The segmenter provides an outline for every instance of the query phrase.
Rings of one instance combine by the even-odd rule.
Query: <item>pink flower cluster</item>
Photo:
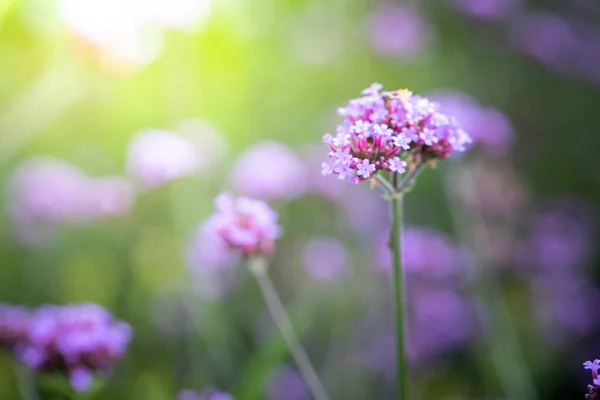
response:
[[[273,250],[275,241],[281,234],[281,229],[277,223],[278,217],[277,213],[264,202],[244,197],[235,198],[227,194],[221,194],[215,200],[216,212],[204,223],[204,230],[212,233],[217,237],[231,250],[235,250],[246,256],[262,256],[269,255]]]
[[[358,184],[380,171],[386,171],[402,173],[415,163],[440,158],[446,158],[456,151],[464,151],[471,139],[467,133],[458,127],[454,119],[439,112],[437,105],[422,97],[414,95],[405,89],[394,92],[380,92],[382,85],[375,83],[363,91],[364,96],[350,101],[346,107],[338,110],[338,114],[346,118],[337,128],[336,135],[326,134],[323,139],[330,149],[327,161],[322,163],[322,175],[336,174],[341,179],[349,178],[350,182]]]
[[[46,371],[67,370],[73,388],[78,391],[83,391],[88,389],[92,383],[94,373],[107,373],[113,368],[118,359],[122,357],[131,338],[131,328],[127,323],[115,320],[107,310],[96,304],[88,303],[63,306],[44,306],[35,311],[31,317],[26,337],[15,348],[16,355],[31,368],[40,372]]]

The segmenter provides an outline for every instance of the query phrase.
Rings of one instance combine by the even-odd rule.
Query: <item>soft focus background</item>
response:
[[[200,224],[211,214],[213,197],[224,190],[266,200],[278,211],[285,234],[278,242],[269,272],[332,399],[393,399],[393,343],[388,286],[389,263],[385,247],[387,204],[365,185],[353,186],[319,174],[327,150],[320,137],[336,129],[336,109],[377,80],[389,90],[405,87],[439,101],[443,110],[455,116],[476,140],[472,150],[424,172],[406,202],[404,257],[409,288],[409,340],[414,400],[483,398],[544,399],[583,398],[590,375],[580,363],[600,356],[597,224],[600,180],[596,160],[600,146],[600,3],[596,0],[529,1],[519,0],[431,0],[427,1],[325,0],[0,0],[0,164],[2,212],[0,216],[0,302],[30,306],[93,301],[133,326],[133,342],[98,399],[173,400],[181,390],[216,386],[242,400],[309,400],[308,393],[270,319],[254,281],[243,266],[223,271],[196,254],[202,243],[193,240]],[[0,354],[0,399],[18,399],[10,356]]]

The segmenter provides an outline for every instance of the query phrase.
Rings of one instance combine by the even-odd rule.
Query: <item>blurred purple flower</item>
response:
[[[560,270],[573,270],[585,266],[590,260],[593,255],[594,227],[591,221],[595,221],[595,216],[588,203],[573,198],[551,200],[545,209],[533,215],[528,239],[524,242],[520,257],[521,262],[540,269],[544,272],[548,272]]]
[[[600,84],[600,74],[599,69],[595,67],[600,61],[600,32],[594,27],[587,24],[581,20],[568,19],[558,14],[544,13],[532,13],[522,17],[515,22],[512,27],[512,40],[518,48],[539,62],[559,73],[586,78],[596,84]]]
[[[437,287],[422,287],[414,284],[413,292],[410,296],[409,304],[412,304],[409,310],[410,316],[408,322],[409,337],[413,347],[413,357],[416,362],[425,362],[432,357],[436,357],[445,352],[468,344],[475,330],[474,311],[469,303],[451,288]]]
[[[232,396],[226,393],[218,391],[217,389],[211,388],[206,388],[201,393],[195,392],[197,391],[187,389],[180,392],[177,398],[179,400],[234,400]]]
[[[451,0],[451,1],[455,8],[463,13],[475,18],[486,20],[499,20],[504,19],[513,15],[520,11],[521,5],[521,0]]]
[[[62,224],[81,224],[107,217],[125,214],[133,207],[134,195],[130,184],[121,177],[106,177],[98,178],[88,177],[76,167],[68,163],[50,158],[34,158],[24,162],[18,166],[9,182],[8,193],[8,210],[11,215],[16,236],[21,243],[27,245],[41,244],[51,237],[55,227]]]
[[[532,282],[532,312],[539,318],[546,336],[551,341],[560,343],[566,340],[572,340],[574,336],[580,337],[592,333],[599,325],[600,321],[595,312],[600,305],[600,291],[585,278],[579,276],[575,273],[559,273],[549,272],[534,278]]]
[[[346,265],[347,259],[346,250],[342,243],[332,238],[326,237],[314,237],[304,246],[302,259],[304,268],[307,272],[315,281],[323,283],[334,283],[340,280],[346,272]]]
[[[366,187],[349,186],[346,190],[338,202],[344,212],[345,218],[348,223],[353,230],[361,239],[370,240],[388,227],[389,217],[385,202],[379,193]]]
[[[5,304],[0,304],[0,349],[4,349],[14,351],[20,343],[21,343],[26,339],[32,314],[26,309],[22,307]]]
[[[81,391],[87,390],[92,381],[94,373],[109,373],[116,363],[124,354],[131,337],[131,327],[126,323],[114,319],[107,310],[98,305],[90,303],[62,306],[45,306],[36,310],[32,318],[26,341],[18,350],[18,357],[31,368],[37,371],[67,370],[74,389]]]
[[[473,141],[473,146],[479,146],[487,153],[494,155],[504,155],[509,151],[514,141],[514,136],[513,127],[509,119],[499,111],[493,108],[486,108],[464,93],[447,91],[443,91],[433,93],[429,96],[440,105],[440,110],[446,114],[454,116],[457,120],[461,122],[462,127],[469,133]]]
[[[240,194],[267,200],[292,199],[301,195],[306,191],[308,183],[306,169],[301,159],[291,150],[283,144],[272,142],[262,142],[251,147],[244,152],[235,164],[231,175],[231,179],[234,190]]]
[[[409,289],[407,316],[407,334],[406,343],[408,360],[415,366],[429,366],[436,363],[444,354],[466,347],[472,339],[475,329],[475,316],[473,308],[469,302],[451,288],[440,286],[424,284],[409,278]],[[390,379],[394,379],[396,366],[395,353],[395,332],[389,328],[384,330],[370,337],[364,353],[364,361],[367,368]]]
[[[389,3],[381,5],[371,14],[367,21],[367,25],[371,42],[374,49],[377,53],[383,56],[409,60],[418,55],[426,44],[430,41],[433,35],[432,29],[414,9]]]
[[[132,185],[125,178],[115,176],[113,177],[105,177],[93,179],[88,192],[89,198],[89,207],[87,211],[91,217],[101,218],[105,216],[118,215],[122,215],[128,212],[133,207],[134,199],[134,193]]]
[[[153,129],[140,131],[131,141],[128,152],[127,168],[129,176],[137,183],[146,189],[156,188],[178,178],[194,175],[198,172],[200,163],[198,151],[192,142],[183,136],[164,130]]]
[[[301,375],[295,370],[289,367],[281,367],[273,376],[270,380],[268,392],[268,400],[307,400],[311,398],[308,388]]]
[[[463,274],[468,270],[469,256],[465,250],[454,245],[449,238],[438,232],[427,228],[407,227],[403,233],[403,239],[402,265],[407,274],[413,273],[422,276],[426,276],[430,279],[436,279],[445,280],[451,277]],[[378,250],[379,261],[378,266],[383,273],[387,274],[391,273],[391,266],[387,235],[380,243]]]
[[[518,19],[512,29],[513,40],[518,48],[545,65],[563,72],[568,68],[575,54],[578,38],[569,21],[558,15],[542,13],[535,14],[527,14]]]

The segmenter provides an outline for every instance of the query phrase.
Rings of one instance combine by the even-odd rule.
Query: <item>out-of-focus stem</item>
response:
[[[396,194],[390,201],[391,207],[391,215],[392,221],[389,238],[389,244],[392,262],[392,270],[396,332],[396,342],[397,392],[399,400],[408,400],[408,376],[405,346],[405,296],[404,279],[401,256],[402,208],[403,200],[401,191],[399,191],[398,175],[394,173],[393,184]]]
[[[479,200],[479,195],[473,183],[475,178],[471,169],[466,166],[459,179],[452,176],[448,179],[447,189],[456,231],[461,241],[473,250],[478,269],[478,278],[474,286],[475,293],[488,309],[478,309],[478,315],[487,349],[506,395],[511,398],[526,400],[535,400],[539,399],[533,379],[524,358],[514,323],[503,292],[496,279],[491,263],[485,255],[490,253],[492,243],[481,207],[481,201],[477,201],[479,206],[469,208],[469,212],[463,209],[453,195],[456,185],[462,185],[459,189],[465,191],[470,198]]]
[[[22,400],[39,400],[36,386],[31,372],[27,366],[19,362],[14,362],[15,369],[15,373],[19,390],[20,396]]]
[[[328,400],[328,397],[321,383],[319,378],[299,340],[295,333],[290,320],[270,278],[267,273],[266,263],[263,258],[250,260],[250,269],[256,278],[262,294],[271,315],[297,365],[315,400]]]
[[[397,186],[395,192],[402,195],[411,185],[419,174],[422,172],[426,165],[421,163],[413,169],[407,173],[405,177]]]

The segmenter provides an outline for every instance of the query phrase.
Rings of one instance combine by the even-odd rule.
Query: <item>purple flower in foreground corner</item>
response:
[[[600,380],[598,376],[598,371],[600,368],[600,360],[597,359],[592,362],[591,361],[587,361],[583,363],[584,368],[592,371],[592,379],[593,377],[592,385],[588,385],[588,390],[590,391],[586,394],[585,399],[590,400],[600,400]]]
[[[277,224],[278,214],[264,202],[244,197],[234,197],[227,194],[221,194],[215,200],[216,212],[203,224],[203,229],[207,234],[211,234],[221,245],[221,249],[232,250],[240,253],[244,256],[266,256],[272,253],[275,241],[281,234],[281,227]]]
[[[338,125],[336,137],[327,133],[322,139],[329,147],[328,161],[322,164],[322,175],[336,174],[341,179],[349,178],[352,183],[360,183],[381,171],[404,172],[405,164],[411,169],[416,163],[429,161],[439,158],[447,158],[457,151],[464,151],[471,140],[468,134],[457,126],[455,120],[438,111],[438,106],[425,98],[414,95],[407,90],[380,93],[382,85],[375,83],[363,91],[364,97],[350,100],[347,106],[338,110],[339,114],[345,118],[342,124]]]
[[[304,268],[311,278],[320,283],[333,283],[341,279],[346,271],[346,265],[347,257],[346,250],[342,243],[332,238],[324,237],[314,237],[304,246],[302,259]]]
[[[232,396],[226,393],[218,391],[217,389],[212,388],[208,388],[199,393],[195,391],[187,389],[182,391],[178,394],[177,400],[234,400]]]
[[[131,337],[131,328],[127,323],[114,319],[108,311],[99,305],[88,303],[63,306],[44,306],[35,311],[31,321],[26,340],[17,351],[19,358],[31,368],[38,372],[53,371],[67,371],[73,388],[77,391],[86,391],[92,383],[94,374],[98,373],[102,374],[110,372],[117,362],[124,354]]]

